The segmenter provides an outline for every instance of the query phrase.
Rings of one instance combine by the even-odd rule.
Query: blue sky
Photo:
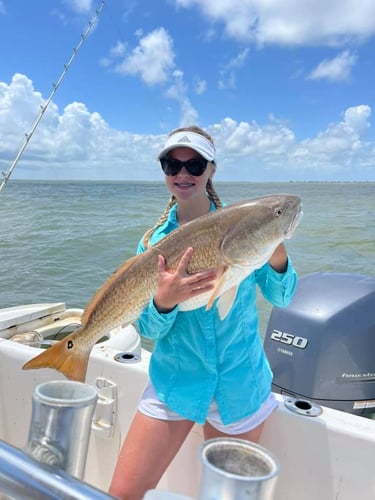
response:
[[[375,107],[375,0],[127,0],[107,0],[93,29],[78,53],[11,178],[54,179],[163,180],[156,158],[167,133],[174,128],[195,123],[206,129],[214,138],[217,148],[217,181],[288,181],[292,180],[375,181],[375,139],[373,114]],[[0,0],[0,170],[7,171],[11,164],[60,74],[101,2],[89,0]]]

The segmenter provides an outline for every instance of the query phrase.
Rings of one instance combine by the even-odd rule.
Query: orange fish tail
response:
[[[25,363],[23,369],[51,368],[59,371],[65,375],[68,379],[83,382],[85,381],[86,374],[90,351],[79,348],[76,342],[76,337],[78,332],[74,332],[32,359]]]

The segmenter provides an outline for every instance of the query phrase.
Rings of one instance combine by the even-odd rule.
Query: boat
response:
[[[346,411],[335,408],[331,400],[326,407],[318,397],[310,399],[305,394],[283,386],[276,372],[274,387],[278,408],[267,421],[259,444],[271,452],[281,466],[274,491],[273,500],[373,500],[375,496],[375,478],[372,470],[375,453],[375,419],[355,411]],[[86,383],[96,388],[98,399],[93,418],[83,482],[103,492],[107,491],[119,451],[137,406],[137,402],[148,380],[148,369],[151,353],[142,347],[141,340],[133,325],[109,333],[96,344],[90,355]],[[59,372],[48,369],[22,371],[23,364],[65,334],[78,327],[83,310],[67,308],[65,302],[11,307],[0,310],[0,440],[18,449],[23,449],[27,441],[32,410],[32,397],[36,387],[49,381],[66,379]],[[285,317],[279,318],[280,310],[272,311],[266,341],[271,359],[272,355],[269,345],[276,346],[276,354],[282,357],[282,369],[276,366],[276,371],[285,375],[285,364],[291,356],[279,351],[296,349],[298,353],[307,354],[306,346],[313,343],[307,334],[292,335],[291,321],[302,321],[304,325],[310,320],[302,315],[312,307],[303,307],[306,290],[317,292],[317,282],[327,291],[332,286],[344,290],[360,290],[356,296],[339,307],[337,294],[328,294],[336,306],[326,307],[328,326],[343,313],[344,323],[355,322],[345,312],[354,310],[363,318],[363,306],[367,312],[369,302],[375,303],[375,278],[349,275],[339,276],[329,273],[317,274],[307,280],[292,311],[285,310],[290,327],[285,327]],[[167,493],[157,498],[169,498],[169,493],[193,499],[198,499],[202,470],[199,452],[203,442],[202,428],[195,426],[158,485],[157,491]],[[365,331],[375,339],[374,314],[368,315],[371,323]],[[322,328],[322,307],[314,304],[314,314]],[[368,387],[373,387],[375,375],[366,371]],[[344,287],[342,282],[349,279],[352,286]],[[366,399],[369,410],[375,400]],[[360,386],[358,380],[350,386]]]

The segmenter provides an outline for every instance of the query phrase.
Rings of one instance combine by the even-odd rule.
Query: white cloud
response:
[[[259,44],[303,45],[337,45],[342,44],[352,39],[360,40],[375,34],[375,1],[369,0],[304,0],[174,0],[177,6],[185,8],[197,7],[203,15],[214,23],[222,24],[227,35],[235,39],[253,41]]]
[[[349,50],[345,50],[332,59],[326,59],[319,63],[317,67],[311,72],[307,79],[315,80],[320,79],[326,79],[333,82],[338,81],[346,81],[349,79],[351,71],[357,60],[357,55],[353,53],[352,54]]]
[[[116,46],[111,49],[108,57],[100,61],[103,66],[109,66],[114,65],[117,72],[126,75],[138,76],[147,84],[151,86],[156,85],[169,85],[165,93],[166,98],[175,100],[178,104],[180,108],[180,126],[190,125],[198,121],[198,114],[188,97],[188,86],[184,81],[184,75],[182,71],[175,68],[175,56],[173,48],[173,40],[164,28],[159,28],[144,36],[142,31],[138,29],[139,45],[129,54],[126,53],[126,46],[121,42],[117,42]],[[194,89],[197,94],[201,94],[205,92],[207,83],[203,80],[195,78]],[[115,63],[119,58],[123,60],[119,63]]]
[[[122,62],[116,65],[115,70],[119,73],[133,76],[138,75],[146,84],[151,85],[163,84],[168,80],[175,65],[174,61],[175,55],[173,49],[173,40],[164,28],[159,28],[140,38],[138,46],[128,55],[126,55]]]
[[[333,169],[337,171],[356,170],[360,171],[361,167],[365,169],[374,170],[375,166],[374,158],[371,152],[373,145],[365,140],[365,136],[366,132],[370,126],[369,120],[371,113],[371,109],[367,104],[349,108],[344,113],[344,119],[340,122],[330,124],[325,131],[319,133],[315,138],[302,140],[297,146],[291,156],[296,162],[296,164],[303,165],[305,169],[307,161],[312,168],[317,168],[321,169],[321,175],[324,175],[324,169]]]
[[[329,155],[333,157],[343,154],[348,154],[361,148],[362,142],[366,132],[370,126],[368,121],[371,114],[371,110],[369,106],[361,105],[362,106],[352,107],[347,109],[344,114],[344,120],[338,123],[330,124],[325,131],[319,133],[316,138],[310,139],[306,139],[301,142],[300,148],[307,151],[312,154],[318,154]]]
[[[192,105],[187,95],[188,86],[184,83],[183,72],[179,70],[175,70],[173,74],[174,79],[174,83],[170,86],[166,93],[166,96],[177,101],[180,107],[180,126],[186,126],[191,125],[198,122],[198,113]]]
[[[188,8],[196,5],[203,14],[214,22],[219,22],[224,24],[227,34],[234,38],[240,39],[251,38],[251,34],[254,26],[257,20],[257,15],[256,2],[249,0],[175,0],[176,5],[180,7]]]
[[[297,142],[294,132],[284,123],[270,116],[267,123],[247,122],[237,122],[229,117],[206,128],[214,137],[218,152],[218,167],[217,178],[223,180],[265,180],[310,179],[312,174],[319,179],[340,178],[374,180],[375,168],[375,144],[366,138],[370,125],[371,107],[363,104],[345,109],[341,121],[330,124],[315,136]],[[159,135],[139,135],[112,129],[99,114],[90,112],[83,103],[73,102],[60,111],[52,101],[16,170],[23,178],[32,178],[37,175],[41,178],[136,179],[140,180],[158,178],[159,169],[155,169],[155,157],[165,138]],[[19,149],[24,132],[29,131],[44,101],[41,94],[35,90],[31,81],[25,75],[15,74],[9,85],[0,81],[0,169],[5,171]],[[181,125],[197,122],[197,113],[187,97],[182,72],[176,70],[173,75],[174,83],[168,90],[168,97],[177,101],[181,108]]]
[[[236,71],[244,66],[249,53],[249,49],[245,48],[236,56],[230,60],[227,64],[223,66],[219,73],[219,77],[218,86],[221,89],[234,89],[236,86]]]
[[[1,134],[0,139],[1,143],[5,145],[5,151],[9,143],[18,138],[18,142],[20,142],[20,132],[25,133],[29,133],[36,118],[40,111],[40,107],[44,102],[41,94],[34,90],[32,82],[26,76],[16,73],[13,77],[11,82],[8,86],[5,82],[0,82],[0,124]],[[52,101],[49,108],[48,121],[55,115],[57,109]]]
[[[93,9],[93,0],[64,0],[63,4],[64,3],[70,7],[73,11],[79,14],[91,12]]]
[[[127,49],[127,44],[124,43],[120,41],[117,41],[116,45],[111,48],[108,57],[104,57],[99,60],[99,64],[104,67],[109,67],[113,65],[114,61],[115,61],[119,58],[124,57]]]
[[[282,155],[288,152],[290,148],[294,145],[294,133],[281,123],[276,121],[267,125],[261,126],[254,121],[237,123],[232,118],[226,118],[221,123],[211,126],[210,131],[216,139],[219,157],[227,160],[234,157],[244,157],[262,155],[260,156],[270,158],[276,155]]]
[[[302,179],[326,179],[335,180],[337,177],[347,179],[374,179],[375,171],[374,143],[366,142],[366,133],[370,125],[371,110],[369,106],[362,105],[346,109],[342,121],[330,124],[323,132],[318,133],[316,137],[310,138],[297,142],[293,131],[283,124],[271,117],[270,123],[261,126],[255,122],[236,122],[229,117],[209,127],[209,132],[213,135],[217,144],[219,163],[222,167],[224,178],[233,178],[233,167],[236,167],[236,177],[240,171],[242,177],[249,180],[257,178],[266,172],[272,175],[271,180]]]
[[[44,178],[57,177],[59,166],[64,165],[65,177],[78,178],[74,171],[78,171],[89,179],[96,164],[104,173],[107,165],[118,164],[120,170],[118,176],[128,163],[136,160],[138,165],[153,165],[158,142],[146,136],[140,136],[111,129],[98,113],[90,113],[84,104],[76,102],[70,104],[60,113],[56,105],[52,101],[27,147],[20,163],[25,166],[26,177],[33,177],[33,170],[36,166],[44,172]],[[0,159],[1,170],[5,170],[14,158],[22,143],[24,132],[30,132],[31,127],[40,111],[40,105],[45,102],[40,93],[34,90],[32,82],[25,75],[16,74],[9,85],[0,81],[0,129],[5,132],[0,135]]]
[[[194,90],[197,95],[201,95],[205,93],[207,89],[207,81],[201,79],[197,77],[194,80],[193,84],[194,86]]]
[[[59,2],[53,2],[55,6],[51,5],[51,9],[49,10],[49,14],[59,19],[60,22],[64,25],[75,24],[78,19],[80,23],[84,20],[89,21],[88,16],[92,14],[92,19],[94,19],[95,8],[99,8],[95,0],[62,0]],[[98,27],[98,19],[95,17],[95,23],[89,28],[92,35]],[[90,27],[86,26],[86,30]]]
[[[344,114],[344,122],[357,133],[360,137],[364,136],[367,131],[370,127],[369,119],[371,114],[371,108],[366,105],[360,105],[360,106],[348,108]]]
[[[126,51],[127,45],[124,43],[118,40],[115,46],[111,48],[110,53],[111,58],[115,58],[124,56]]]

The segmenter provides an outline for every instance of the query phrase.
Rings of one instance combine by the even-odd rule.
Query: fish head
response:
[[[263,265],[270,257],[278,245],[286,239],[291,238],[296,228],[301,221],[303,214],[301,198],[297,195],[285,194],[280,194],[255,198],[247,201],[236,203],[228,208],[232,211],[228,230],[222,242],[221,249],[228,263],[244,265],[249,261],[257,267]]]
[[[293,235],[295,230],[301,221],[303,217],[303,206],[302,201],[300,197],[296,195],[279,195],[281,200],[277,203],[275,208],[277,216],[275,220],[280,217],[281,221],[278,226],[283,232],[285,239],[290,239]],[[284,227],[284,223],[286,224]]]

